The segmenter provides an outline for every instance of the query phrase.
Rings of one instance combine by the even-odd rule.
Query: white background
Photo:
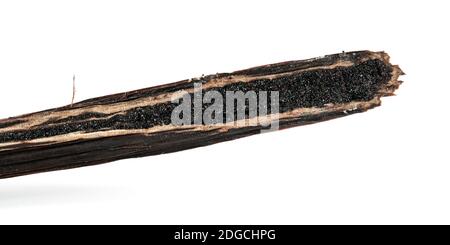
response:
[[[93,97],[166,83],[217,72],[226,72],[274,62],[310,58],[327,54],[364,49],[389,52],[393,64],[399,64],[407,74],[396,96],[383,99],[383,105],[368,112],[309,126],[305,126],[166,155],[124,160],[99,166],[0,180],[0,223],[7,224],[296,224],[450,224],[449,102],[449,8],[446,1],[183,1],[2,1],[0,7],[0,118],[61,106],[70,103],[72,91],[72,75],[76,73],[77,101]]]

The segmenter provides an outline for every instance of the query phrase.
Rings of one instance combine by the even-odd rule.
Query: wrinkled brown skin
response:
[[[146,129],[124,130],[104,130],[97,132],[85,132],[81,131],[57,136],[39,138],[30,140],[12,141],[0,143],[0,178],[6,178],[50,171],[74,168],[104,163],[127,158],[140,157],[178,151],[222,142],[260,133],[262,128],[258,125],[248,126],[223,125],[157,126]],[[318,108],[298,108],[291,111],[279,114],[279,125],[281,129],[319,122],[365,111],[380,105],[382,96],[391,96],[401,83],[397,78],[403,74],[399,67],[390,64],[388,54],[381,52],[359,51],[326,56],[314,59],[286,62],[252,68],[231,73],[218,74],[202,77],[205,82],[202,88],[215,88],[237,82],[251,82],[257,78],[263,78],[278,77],[311,70],[335,69],[339,67],[351,66],[363,61],[373,59],[379,59],[392,67],[391,77],[390,81],[381,87],[370,101],[353,101],[342,104],[333,104]],[[93,120],[76,118],[76,116],[85,113],[99,113],[98,120],[103,114],[109,116],[122,113],[136,107],[167,102],[176,91],[192,89],[192,80],[184,80],[179,82],[86,100],[75,104],[11,118],[0,120],[0,133],[21,131],[39,128],[44,128],[50,124],[63,124],[71,120]]]

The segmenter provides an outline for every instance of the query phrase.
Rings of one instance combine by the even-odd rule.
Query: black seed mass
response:
[[[314,107],[322,107],[330,102],[334,104],[355,101],[367,101],[373,99],[381,86],[391,79],[392,67],[379,60],[375,59],[363,62],[354,66],[306,71],[296,74],[270,80],[262,79],[249,82],[241,82],[230,84],[220,88],[214,88],[202,91],[216,90],[222,94],[225,102],[225,91],[255,91],[258,95],[260,91],[279,91],[279,112],[286,112],[297,108]],[[135,108],[127,111],[123,114],[111,116],[99,113],[88,113],[54,121],[49,121],[46,126],[42,125],[35,129],[4,133],[0,133],[0,143],[15,141],[30,140],[38,138],[60,135],[79,131],[88,132],[119,129],[141,129],[170,124],[172,111],[178,105],[169,102],[151,106]],[[203,110],[209,106],[204,105]]]

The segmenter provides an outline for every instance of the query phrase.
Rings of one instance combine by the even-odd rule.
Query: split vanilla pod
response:
[[[403,73],[397,65],[390,64],[388,55],[384,52],[359,51],[340,53],[306,60],[292,61],[260,66],[230,73],[220,73],[163,85],[90,99],[77,103],[61,107],[0,120],[0,179],[43,172],[73,168],[104,163],[122,159],[147,156],[178,151],[218,143],[256,134],[270,127],[275,120],[279,129],[319,122],[366,111],[381,104],[380,97],[393,95],[401,83],[398,79]],[[225,97],[228,91],[253,92],[259,96],[268,91],[277,92],[277,107],[275,111],[270,102],[266,109],[267,113],[247,114],[242,118],[235,116],[240,111],[248,112],[248,103],[238,104],[233,108],[232,115],[217,113],[214,118],[224,118],[222,122],[207,123],[195,116],[193,111],[184,114],[193,114],[187,120],[191,123],[173,124],[173,112],[180,106],[172,99],[180,97],[179,102],[192,98],[191,104],[195,103],[196,84],[201,84],[202,94],[213,91]],[[208,103],[201,105],[202,112],[208,111]],[[268,95],[268,100],[274,99]]]

